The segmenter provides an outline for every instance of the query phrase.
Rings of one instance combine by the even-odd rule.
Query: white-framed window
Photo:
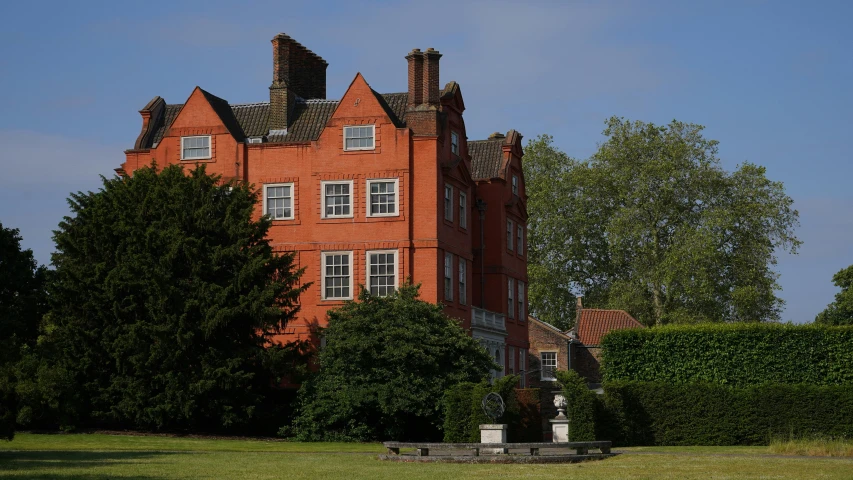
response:
[[[263,138],[261,137],[251,137],[247,139],[247,143],[250,144],[258,144],[263,143]]]
[[[518,311],[518,317],[519,321],[525,321],[526,319],[525,289],[525,283],[521,281],[517,282],[518,289],[517,293]]]
[[[322,252],[322,300],[343,300],[352,299],[352,269],[353,255],[351,251],[346,252]]]
[[[495,371],[495,377],[500,378],[504,376],[504,369],[505,365],[502,359],[501,348],[503,347],[499,347],[495,349],[495,362],[501,367],[501,371]]]
[[[451,131],[451,150],[453,154],[458,155],[459,155],[459,135],[455,131]]]
[[[350,180],[346,181],[321,181],[322,204],[323,208],[322,213],[322,218],[344,218],[353,216],[352,208],[353,202],[352,203],[353,182]]]
[[[459,223],[462,228],[467,228],[467,193],[459,191]]]
[[[207,159],[211,159],[211,136],[208,135],[204,136],[190,136],[181,138],[181,159],[184,160]]]
[[[508,297],[507,295],[508,303],[507,305],[508,309],[508,318],[515,318],[514,298],[515,290],[515,284],[514,279],[508,277],[507,282],[507,287]]]
[[[540,352],[541,375],[540,378],[544,381],[555,381],[556,377],[555,375],[557,368],[557,352]]]
[[[513,220],[507,220],[506,232],[507,249],[511,251],[514,249],[513,244],[513,239],[515,234],[513,226]]]
[[[284,183],[280,184],[270,184],[264,185],[264,212],[274,220],[290,220],[294,218],[293,199],[294,187],[294,183]]]
[[[459,268],[458,266],[458,270],[459,279],[458,277],[459,291],[458,296],[460,304],[465,305],[467,304],[467,269],[466,260],[460,257],[458,260]]]
[[[515,359],[516,347],[510,346],[508,348],[509,352],[508,357],[509,366],[508,371],[509,374],[514,374],[515,372]]]
[[[521,225],[517,225],[517,233],[516,250],[519,255],[522,255],[524,251],[524,227]]]
[[[451,185],[445,184],[444,189],[444,218],[449,221],[453,222],[453,207],[452,203],[453,193],[453,188]]]
[[[526,388],[526,384],[527,376],[526,366],[527,350],[525,349],[519,348],[519,372],[521,375],[520,388]]]
[[[372,179],[367,181],[367,217],[392,216],[398,216],[398,179]]]
[[[517,175],[513,175],[511,181],[512,194],[518,196],[519,191],[518,186],[519,188],[519,179]]]
[[[344,151],[365,150],[373,150],[375,147],[375,125],[360,125],[358,126],[344,126]]]
[[[386,296],[392,294],[395,290],[397,286],[397,250],[389,250],[387,251],[370,251],[366,252],[367,275],[367,288],[372,295],[379,296]]]
[[[446,301],[453,301],[453,292],[452,277],[453,265],[452,267],[453,259],[453,255],[446,252],[444,262],[444,297]]]

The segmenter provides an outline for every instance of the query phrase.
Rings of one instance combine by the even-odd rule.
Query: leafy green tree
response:
[[[70,373],[73,387],[55,402],[74,410],[62,413],[68,422],[150,429],[184,429],[207,430],[243,427],[259,414],[258,407],[279,377],[284,374],[294,348],[270,344],[270,337],[296,315],[295,301],[304,287],[296,287],[301,271],[294,269],[293,256],[275,254],[266,236],[271,223],[267,217],[252,220],[259,194],[246,184],[221,184],[219,177],[207,175],[203,166],[186,173],[181,166],[170,166],[158,172],[156,167],[137,170],[131,178],[104,179],[100,191],[70,195],[71,216],[64,219],[55,233],[55,279],[50,283],[51,331],[45,348],[56,368]]]
[[[834,302],[828,305],[824,311],[817,315],[815,322],[819,324],[832,325],[853,325],[853,265],[838,271],[833,277],[833,283],[842,290],[836,295]]]
[[[418,286],[403,285],[395,293],[386,297],[373,296],[363,290],[358,299],[330,312],[328,326],[324,332],[326,344],[319,355],[319,372],[303,385],[299,393],[299,413],[292,427],[282,429],[284,434],[292,434],[301,440],[344,440],[351,441],[440,438],[442,403],[443,394],[448,387],[467,381],[477,382],[486,377],[495,366],[488,353],[463,331],[458,322],[444,314],[441,306],[418,300]]]
[[[665,126],[615,118],[609,119],[604,134],[608,138],[588,161],[575,161],[554,147],[550,136],[542,136],[531,141],[525,150],[525,176],[529,198],[530,257],[529,264],[531,310],[546,321],[567,329],[574,317],[574,292],[582,293],[588,306],[626,309],[646,325],[715,321],[778,321],[783,301],[776,296],[778,274],[774,270],[777,249],[795,253],[800,242],[793,233],[799,217],[781,183],[766,179],[765,168],[746,162],[731,173],[723,170],[717,157],[717,142],[703,137],[702,126],[674,121]]]
[[[47,272],[43,266],[38,266],[30,249],[22,250],[20,243],[22,239],[17,229],[5,228],[0,223],[0,438],[13,438],[17,406],[17,401],[15,392],[16,378],[14,366],[19,359],[23,348],[34,343],[38,334],[39,320],[46,310],[46,299],[44,287]]]

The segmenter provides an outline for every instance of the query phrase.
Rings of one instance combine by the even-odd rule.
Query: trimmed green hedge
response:
[[[508,437],[514,437],[513,432],[520,423],[520,410],[515,391],[515,387],[520,379],[517,375],[509,375],[496,380],[491,384],[486,382],[478,383],[463,382],[446,390],[444,396],[444,441],[455,443],[480,442],[480,436],[479,425],[492,423],[491,419],[482,411],[481,402],[485,395],[491,392],[496,392],[503,398],[506,407],[504,415],[498,419],[498,423],[504,423],[510,426]]]
[[[707,383],[674,385],[657,382],[617,382],[606,384],[604,401],[599,400],[596,422],[597,438],[613,440],[616,445],[768,445],[772,438],[808,437],[821,436],[853,438],[853,385],[831,386],[767,384],[744,388],[735,388]]]
[[[567,400],[566,415],[570,421],[569,432],[569,441],[596,441],[595,423],[596,405],[596,394],[590,390],[585,380],[575,370],[569,371],[556,371],[557,381],[562,385],[562,393]]]
[[[853,384],[853,327],[830,327],[811,325],[749,324],[707,324],[691,326],[671,326],[647,329],[616,330],[604,336],[602,343],[603,348],[602,369],[604,381],[656,381],[679,384],[698,382],[705,382],[743,387],[766,383],[828,385]]]

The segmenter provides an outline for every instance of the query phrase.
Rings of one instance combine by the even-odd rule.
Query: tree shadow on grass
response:
[[[133,452],[111,451],[100,452],[92,451],[0,451],[0,476],[22,474],[31,479],[61,478],[65,479],[82,478],[99,480],[100,479],[115,478],[115,474],[99,474],[91,471],[100,467],[121,466],[154,462],[157,458],[181,453],[173,452]],[[133,476],[122,476],[123,479],[140,480],[150,480],[158,477],[137,475]],[[62,474],[56,475],[55,470],[61,470]]]

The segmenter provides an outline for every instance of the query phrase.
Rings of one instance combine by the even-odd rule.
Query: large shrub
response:
[[[595,424],[595,412],[596,394],[590,390],[585,380],[575,370],[569,371],[557,371],[556,376],[562,387],[562,392],[567,401],[566,414],[569,420],[569,441],[592,441],[596,439]]]
[[[329,323],[324,332],[326,345],[319,355],[319,372],[304,383],[299,393],[299,413],[292,426],[281,430],[283,435],[292,435],[301,440],[425,440],[439,438],[442,421],[442,398],[446,389],[461,382],[481,381],[496,366],[484,349],[463,331],[458,321],[445,315],[442,306],[418,300],[418,286],[404,285],[388,297],[373,296],[363,290],[358,299],[329,312]]]
[[[773,437],[853,437],[853,385],[831,386],[767,384],[740,388],[707,383],[687,384],[670,384],[658,382],[614,382],[605,385],[605,397],[597,419],[600,438],[612,440],[620,445],[766,445]]]
[[[54,279],[50,284],[51,328],[38,348],[43,363],[24,366],[31,373],[64,372],[61,378],[40,378],[28,385],[30,416],[39,418],[39,410],[55,405],[66,411],[58,413],[69,423],[130,428],[214,430],[247,426],[256,418],[276,379],[288,372],[290,349],[269,345],[269,338],[295,316],[299,274],[291,255],[276,255],[266,236],[271,223],[267,217],[253,220],[259,194],[246,184],[223,184],[218,177],[207,175],[202,167],[186,173],[181,166],[170,166],[158,172],[155,168],[138,169],[131,178],[104,179],[101,191],[70,195],[71,216],[64,219],[55,233]],[[70,383],[69,389],[39,395],[40,387]]]
[[[648,329],[617,330],[606,335],[602,340],[603,352],[602,368],[605,381],[653,381],[677,384],[699,382],[705,382],[742,387],[765,383],[828,385],[841,385],[853,383],[853,327],[828,327],[815,325],[739,324],[709,324],[692,326],[672,326]]]

